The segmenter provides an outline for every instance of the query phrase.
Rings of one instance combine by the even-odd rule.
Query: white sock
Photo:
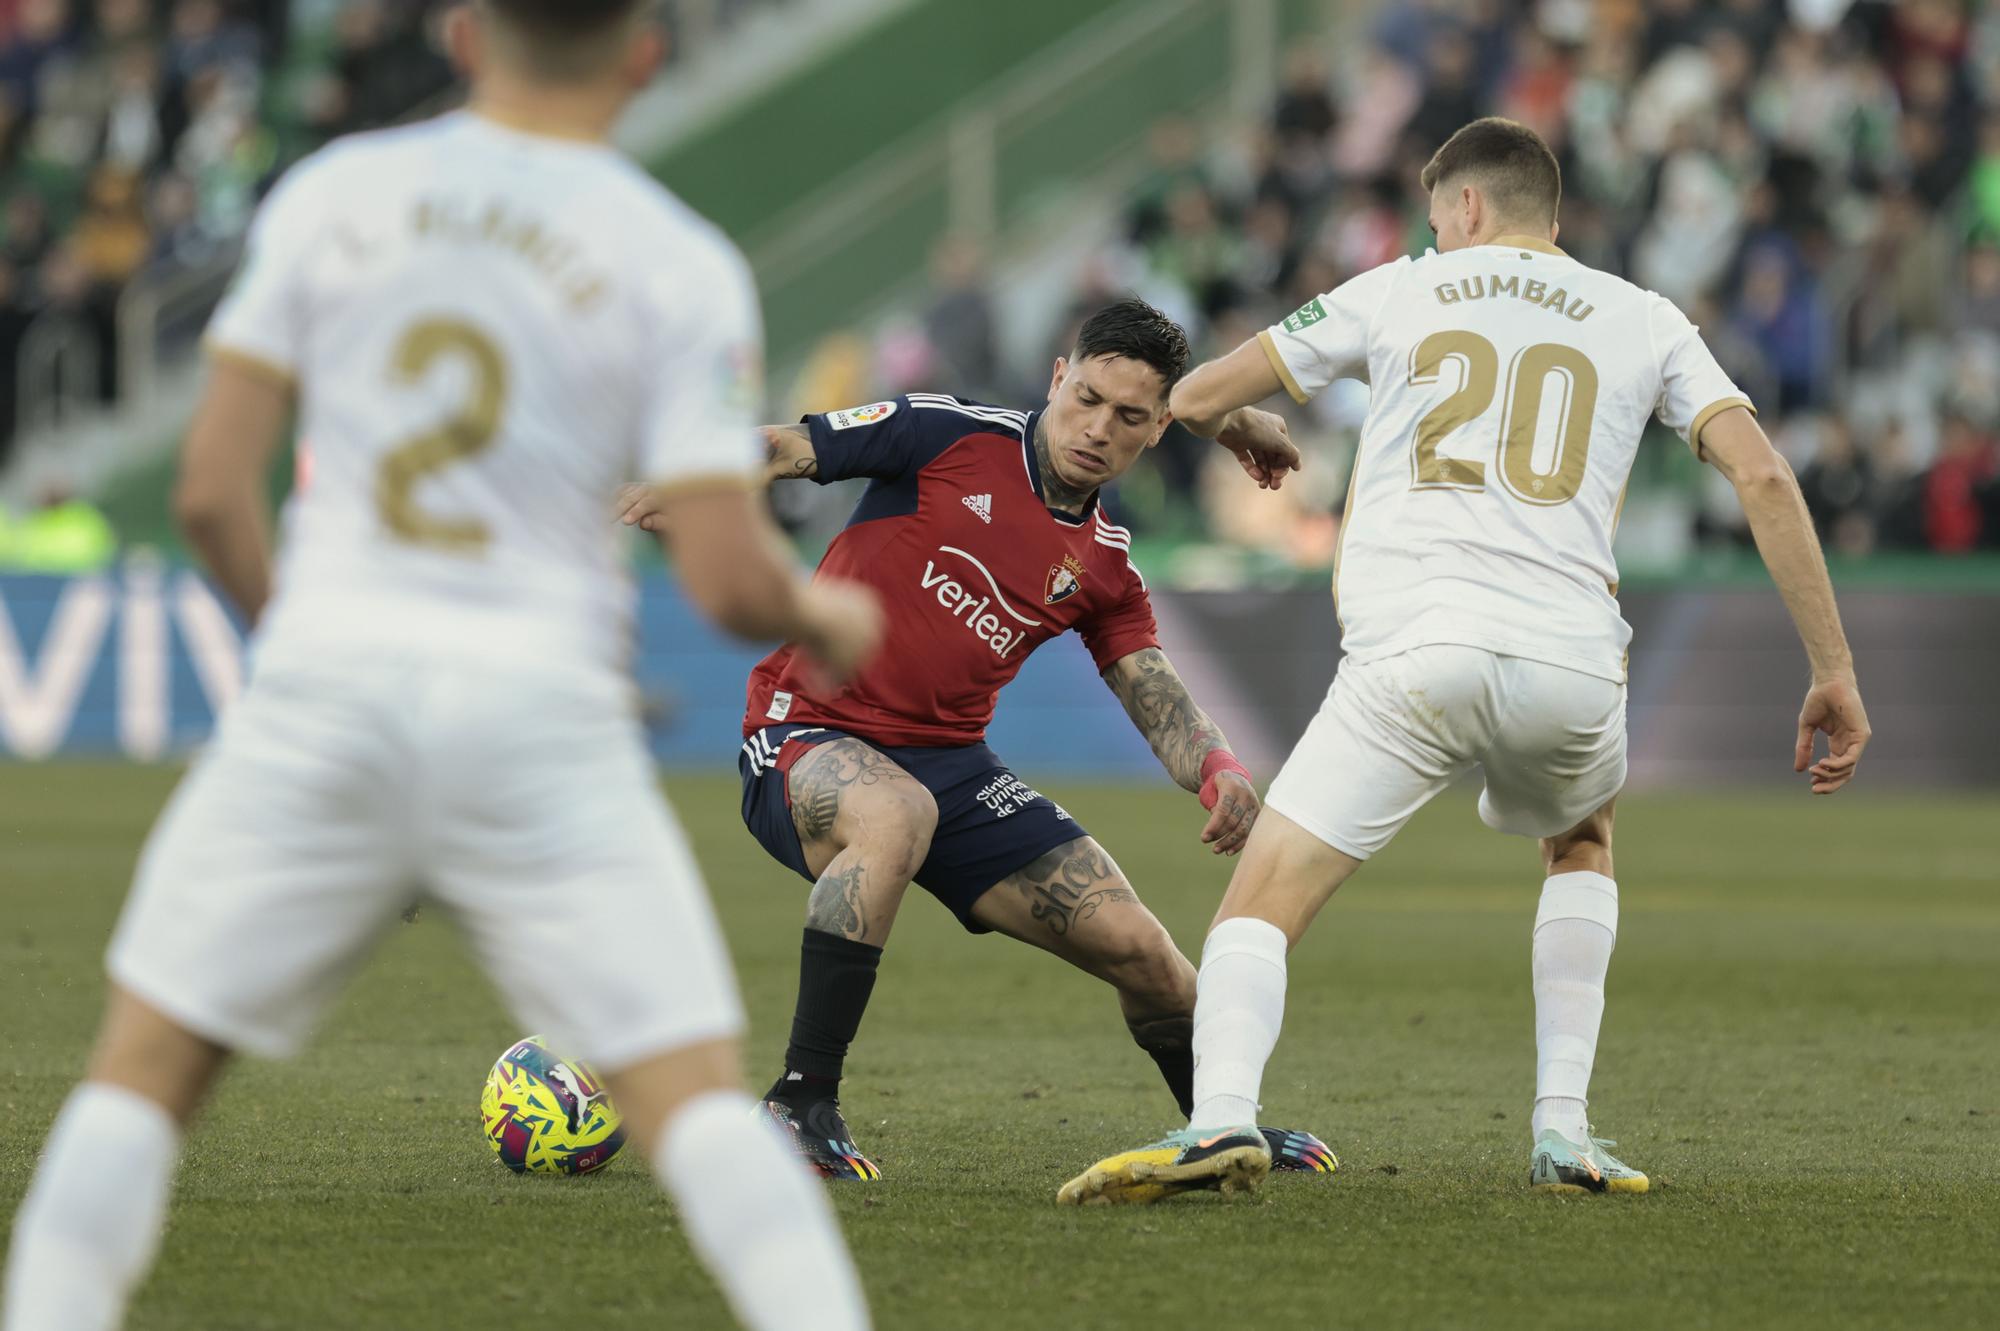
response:
[[[871,1323],[859,1279],[821,1184],[797,1158],[775,1125],[757,1114],[754,1100],[741,1091],[716,1091],[695,1098],[666,1124],[652,1157],[656,1176],[674,1199],[694,1249],[721,1287],[738,1320],[752,1331],[787,1331],[804,1326],[840,1331],[865,1331]]]
[[[1238,1127],[1256,1123],[1262,1076],[1281,1029],[1286,991],[1287,938],[1281,929],[1260,918],[1238,917],[1219,923],[1206,939],[1200,971],[1192,1041],[1194,1057],[1194,1108],[1188,1126],[1199,1129]]]
[[[1592,871],[1555,874],[1546,880],[1533,933],[1532,968],[1536,1015],[1537,1083],[1531,1135],[1554,1129],[1579,1145],[1588,1143],[1588,1090],[1603,1009],[1605,979],[1615,943],[1618,913],[1617,889],[1614,880]]]
[[[180,1143],[180,1127],[160,1104],[127,1089],[88,1081],[74,1090],[55,1122],[33,1182],[16,1217],[5,1283],[4,1331],[109,1331],[121,1324],[129,1296],[150,1267],[158,1247]]]

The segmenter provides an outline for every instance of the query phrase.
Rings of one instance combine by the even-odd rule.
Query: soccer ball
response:
[[[586,1174],[601,1168],[618,1155],[626,1136],[620,1113],[606,1096],[601,1079],[584,1063],[559,1060],[537,1035],[518,1041],[500,1057],[487,1077],[480,1102],[484,1134],[499,1160],[517,1173]]]

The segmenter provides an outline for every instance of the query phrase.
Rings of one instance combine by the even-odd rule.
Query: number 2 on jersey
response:
[[[1518,499],[1536,505],[1558,505],[1572,500],[1582,486],[1599,383],[1596,368],[1582,351],[1561,344],[1545,343],[1524,348],[1514,359],[1507,376],[1505,410],[1500,426],[1497,461],[1503,486]],[[1440,457],[1437,448],[1448,435],[1482,415],[1492,403],[1499,380],[1499,353],[1488,339],[1468,331],[1442,331],[1425,338],[1413,352],[1409,383],[1419,387],[1436,382],[1447,362],[1458,362],[1460,386],[1420,420],[1415,437],[1412,489],[1485,490],[1487,466],[1481,461]],[[1536,471],[1533,456],[1541,422],[1546,382],[1551,375],[1560,375],[1564,390],[1555,430],[1556,453],[1549,472]]]
[[[463,409],[434,430],[407,441],[384,456],[376,482],[376,499],[381,518],[392,533],[410,543],[467,554],[480,552],[491,538],[487,525],[475,519],[443,519],[424,512],[414,501],[417,482],[455,463],[477,456],[492,446],[508,397],[509,379],[505,358],[490,337],[466,323],[433,319],[413,326],[398,343],[391,366],[391,381],[404,386],[419,385],[442,357],[464,357],[474,373],[470,398]]]

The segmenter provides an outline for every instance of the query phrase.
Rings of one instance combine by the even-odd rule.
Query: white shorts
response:
[[[1425,803],[1476,764],[1484,769],[1485,787],[1479,806],[1482,820],[1499,831],[1540,838],[1571,830],[1622,790],[1626,775],[1625,689],[1622,684],[1554,665],[1470,647],[1434,644],[1360,664],[1343,661],[1325,701],[1269,790],[1266,804],[1345,854],[1364,860],[1381,850]]]
[[[728,956],[694,859],[659,790],[627,692],[613,680],[503,674],[435,663],[374,662],[261,674],[225,717],[215,742],[182,783],[149,840],[107,958],[113,980],[197,1034],[233,1048],[271,1057],[293,1054],[376,942],[416,900],[433,900],[455,919],[525,1033],[545,1033],[558,1048],[612,1071],[689,1044],[739,1035],[746,1025]]]

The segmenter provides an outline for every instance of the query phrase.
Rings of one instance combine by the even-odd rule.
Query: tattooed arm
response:
[[[1211,752],[1229,747],[1221,729],[1199,708],[1164,652],[1158,648],[1148,648],[1123,657],[1105,671],[1103,677],[1172,779],[1187,791],[1199,792],[1203,783],[1202,764]]]
[[[1200,793],[1208,776],[1203,767],[1212,754],[1229,752],[1225,735],[1195,702],[1164,652],[1155,647],[1129,654],[1116,662],[1102,675],[1173,780],[1189,792]],[[1232,854],[1241,849],[1261,806],[1250,782],[1235,772],[1216,773],[1218,801],[1201,838],[1219,853]]]
[[[767,482],[789,479],[808,479],[817,475],[818,460],[806,425],[762,426],[767,452],[765,475]]]
[[[812,478],[818,474],[818,461],[807,427],[803,425],[761,426],[765,441],[766,459],[761,478],[767,484],[783,479]],[[662,513],[666,500],[657,487],[639,483],[629,483],[621,488],[616,503],[617,516],[625,526],[636,526],[648,532],[665,533],[667,529]]]

